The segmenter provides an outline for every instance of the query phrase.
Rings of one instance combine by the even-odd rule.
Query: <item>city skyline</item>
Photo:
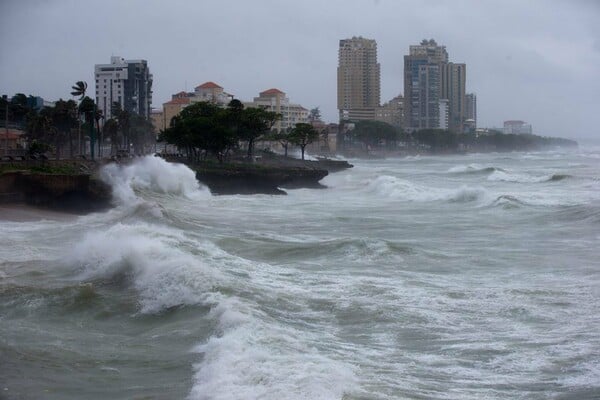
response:
[[[241,2],[229,7],[216,4],[199,5],[183,1],[176,7],[133,1],[126,4],[108,2],[111,6],[66,2],[4,2],[0,7],[2,37],[0,44],[8,56],[0,59],[0,87],[3,93],[23,92],[50,99],[69,98],[69,88],[76,80],[86,80],[93,88],[93,65],[104,62],[112,55],[148,60],[154,76],[153,108],[158,108],[179,90],[190,90],[201,82],[214,81],[228,88],[237,99],[250,100],[263,88],[275,87],[284,91],[296,102],[308,108],[319,106],[325,120],[337,121],[336,84],[337,51],[340,39],[359,35],[376,40],[381,71],[381,104],[403,93],[403,58],[409,47],[425,38],[434,38],[449,49],[452,61],[468,64],[467,92],[478,94],[478,126],[500,126],[504,120],[525,120],[532,124],[537,134],[568,137],[594,136],[599,122],[595,112],[598,102],[596,95],[600,90],[600,29],[593,23],[600,13],[597,3],[583,0],[567,4],[556,2],[533,2],[528,4],[512,1],[487,6],[474,1],[458,1],[451,6],[436,1],[428,2],[417,8],[406,2],[338,2],[322,6],[315,2],[289,3],[267,2],[251,6]],[[131,22],[133,13],[137,13],[142,23]],[[36,21],[35,29],[27,26],[32,19]],[[78,15],[91,15],[79,20]],[[42,65],[43,73],[35,72]]]

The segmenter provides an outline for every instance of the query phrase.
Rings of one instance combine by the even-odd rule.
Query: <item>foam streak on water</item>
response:
[[[292,189],[287,196],[211,196],[189,169],[150,156],[125,167],[108,166],[102,177],[113,186],[116,207],[107,212],[75,218],[57,218],[49,213],[42,221],[0,223],[7,246],[0,247],[0,390],[5,398],[91,399],[166,398],[195,399],[495,399],[600,398],[600,289],[600,264],[596,253],[600,245],[600,152],[592,148],[583,152],[517,153],[354,161],[355,168],[325,177],[325,190]]]

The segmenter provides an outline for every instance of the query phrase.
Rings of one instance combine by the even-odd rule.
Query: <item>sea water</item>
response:
[[[600,148],[587,148],[575,151],[475,154],[460,156],[421,156],[381,160],[350,160],[356,167],[330,175],[322,181],[328,188],[289,190],[287,196],[212,196],[188,168],[148,156],[127,167],[107,166],[101,174],[113,186],[115,207],[105,212],[70,218],[40,211],[36,218],[18,222],[7,218],[0,223],[0,399],[321,399],[600,399]]]

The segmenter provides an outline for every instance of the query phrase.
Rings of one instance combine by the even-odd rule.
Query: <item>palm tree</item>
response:
[[[99,123],[101,119],[104,119],[103,111],[95,107],[94,118],[96,125],[97,132],[99,133],[100,137],[99,136],[98,151],[98,155],[101,159],[102,155],[102,151],[103,137],[102,132],[101,132]]]
[[[75,97],[79,96],[80,103],[85,97],[86,92],[87,88],[87,83],[83,81],[77,81],[73,87],[72,85],[72,90],[71,95]],[[79,153],[83,152],[82,151],[81,130],[81,122],[79,116],[78,137],[78,141]]]
[[[77,81],[76,83],[72,88],[73,91],[71,93],[72,96],[79,96],[81,101],[85,96],[85,95],[87,88],[87,83],[83,81]]]

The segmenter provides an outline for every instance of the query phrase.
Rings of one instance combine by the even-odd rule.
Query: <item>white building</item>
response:
[[[233,100],[234,96],[230,94],[225,92],[223,88],[215,83],[210,81],[202,84],[196,87],[194,92],[190,99],[191,103],[198,102],[211,102],[220,105],[224,106],[228,105],[231,100]]]
[[[281,114],[282,118],[278,120],[273,128],[278,132],[292,128],[298,123],[308,123],[308,110],[298,104],[290,103],[284,92],[274,88],[261,92],[258,97],[255,97],[252,102],[243,102],[245,108],[261,108]]]
[[[447,130],[448,128],[449,116],[449,100],[447,99],[440,99],[438,100],[439,110],[439,120],[438,125],[439,129]]]
[[[96,103],[103,114],[105,121],[113,117],[111,110],[112,103],[119,103],[124,110],[138,114],[148,119],[150,118],[152,98],[152,74],[150,74],[146,60],[125,60],[118,56],[112,56],[110,64],[95,64],[95,83]]]
[[[510,120],[508,121],[504,121],[503,128],[503,132],[506,134],[532,134],[532,128],[531,124],[527,124],[526,122],[519,120]]]

